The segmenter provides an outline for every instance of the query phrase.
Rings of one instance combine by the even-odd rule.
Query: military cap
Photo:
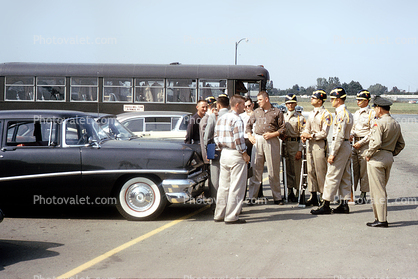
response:
[[[229,98],[229,96],[227,94],[223,93],[221,95],[220,93],[218,97],[224,97]]]
[[[211,96],[210,96],[205,99],[209,105],[210,105],[216,102],[216,101],[215,97]]]
[[[297,98],[295,94],[289,93],[291,94],[286,95],[285,98],[285,103],[288,103],[297,102]]]
[[[330,98],[345,98],[347,95],[344,89],[345,88],[339,87],[335,87],[330,93]]]
[[[375,96],[373,100],[373,107],[377,107],[375,106],[382,107],[388,107],[392,105],[393,104],[392,101],[389,100],[385,98],[379,96]]]
[[[322,100],[322,101],[327,99],[327,96],[325,90],[321,89],[319,89],[313,92],[311,97],[314,98],[316,98]]]
[[[370,92],[366,90],[363,89],[361,90],[357,93],[356,99],[359,100],[370,100],[371,98]]]

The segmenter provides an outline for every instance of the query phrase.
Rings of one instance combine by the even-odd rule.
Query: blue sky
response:
[[[284,89],[297,85],[307,87],[315,84],[318,77],[339,77],[341,82],[359,81],[365,89],[378,82],[391,89],[394,85],[403,90],[418,91],[418,22],[417,17],[418,1],[411,0],[385,1],[366,0],[338,1],[272,1],[237,1],[233,0],[195,1],[180,0],[174,1],[145,0],[91,1],[10,1],[2,2],[2,27],[0,62],[72,62],[95,63],[138,63],[165,64],[178,61],[183,64],[234,64],[235,42],[243,38],[249,38],[248,42],[242,41],[238,48],[238,64],[265,65],[276,88]]]

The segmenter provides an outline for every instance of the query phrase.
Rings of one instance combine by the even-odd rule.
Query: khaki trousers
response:
[[[370,187],[370,195],[371,195],[373,211],[376,219],[381,222],[387,221],[387,197],[386,186],[390,176],[390,172],[393,162],[393,155],[391,151],[380,150],[372,156],[368,162],[367,169],[369,179]]]
[[[307,161],[308,183],[308,192],[318,192],[323,193],[326,174],[327,172],[326,141],[322,140],[314,141],[316,140],[310,140],[307,145],[307,155],[306,153]]]
[[[286,170],[287,188],[293,189],[299,189],[300,177],[301,173],[302,159],[296,160],[295,158],[296,154],[299,150],[299,142],[297,141],[285,141],[284,150],[284,154],[286,161]]]
[[[247,165],[241,155],[237,150],[224,148],[221,153],[220,164],[220,168],[219,187],[217,193],[216,207],[214,217],[215,220],[223,220],[228,222],[237,220],[241,210],[245,192],[246,191],[247,169]]]
[[[339,193],[340,199],[345,200],[349,200],[351,197],[351,171],[350,166],[351,146],[349,142],[345,141],[341,146],[332,164],[328,164],[328,168],[325,180],[324,188],[323,199],[327,201],[333,201],[336,194]]]
[[[364,156],[363,156],[365,152],[368,148],[370,144],[365,144],[359,149],[358,150],[353,148],[352,153],[353,166],[354,178],[354,190],[357,190],[358,183],[360,183],[360,191],[363,192],[369,192],[369,184],[367,172],[367,162]]]
[[[215,159],[217,160],[209,160],[211,161],[210,166],[210,178],[209,189],[211,198],[216,199],[217,195],[217,191],[219,187],[220,166],[220,162],[219,159]]]
[[[281,192],[280,179],[280,142],[277,137],[267,140],[266,140],[260,135],[255,135],[256,139],[255,147],[253,170],[253,175],[250,179],[249,184],[249,199],[257,199],[258,194],[261,182],[264,169],[264,164],[266,163],[268,172],[269,180],[270,185],[274,201],[282,200]]]

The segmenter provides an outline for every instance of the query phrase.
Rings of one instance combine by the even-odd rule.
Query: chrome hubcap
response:
[[[135,183],[130,186],[126,192],[126,194],[125,199],[127,204],[132,210],[137,211],[143,211],[147,210],[152,206],[155,201],[155,197],[154,193],[152,189],[148,184],[142,183]]]

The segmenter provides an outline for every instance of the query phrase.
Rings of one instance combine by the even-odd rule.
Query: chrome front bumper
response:
[[[201,171],[191,175],[185,179],[166,179],[162,181],[162,185],[164,190],[166,194],[167,200],[171,203],[184,203],[191,199],[193,190],[198,186],[203,185],[208,177],[208,171]]]

